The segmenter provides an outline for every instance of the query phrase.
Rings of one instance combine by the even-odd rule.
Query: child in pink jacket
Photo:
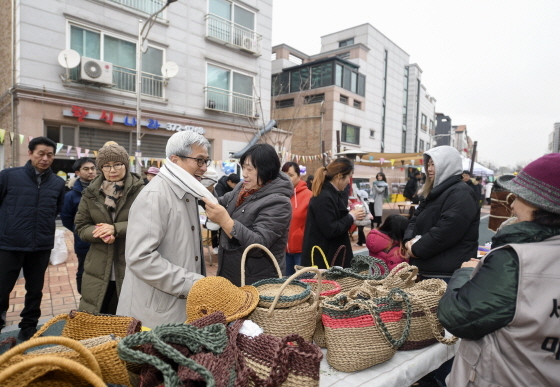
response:
[[[369,234],[366,241],[366,245],[369,251],[369,255],[383,260],[387,265],[390,271],[401,262],[408,262],[408,258],[404,250],[403,237],[408,224],[408,219],[401,215],[396,214],[388,216],[378,229],[373,229]]]

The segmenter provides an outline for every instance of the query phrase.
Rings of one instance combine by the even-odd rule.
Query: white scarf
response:
[[[214,203],[218,203],[217,198],[193,176],[182,168],[177,165],[167,158],[164,166],[160,169],[160,173],[184,190],[195,197],[199,199],[203,197],[208,199]]]

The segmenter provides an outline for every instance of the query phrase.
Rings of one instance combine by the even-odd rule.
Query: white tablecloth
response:
[[[348,373],[338,371],[328,365],[326,358],[326,349],[323,349],[323,358],[320,369],[320,387],[341,386],[350,386],[354,387],[361,386],[407,387],[415,382],[428,373],[438,368],[441,364],[455,355],[458,344],[450,346],[438,343],[419,350],[409,351],[398,351],[393,358],[388,361],[358,372]],[[375,380],[375,384],[371,383]]]

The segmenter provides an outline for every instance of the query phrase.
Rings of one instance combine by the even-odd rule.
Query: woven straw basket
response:
[[[322,320],[324,325],[327,345],[327,362],[338,371],[349,372],[359,371],[389,360],[395,353],[397,348],[405,342],[410,328],[410,316],[411,308],[406,293],[399,289],[392,289],[387,297],[381,297],[374,300],[356,299],[351,298],[351,294],[340,294],[333,298],[323,301],[322,306],[323,311]]]
[[[385,262],[380,259],[372,257],[360,255],[356,255],[353,259],[351,268],[347,268],[333,267],[323,273],[325,279],[329,280],[333,280],[340,284],[343,292],[347,292],[353,288],[361,286],[365,280],[379,280],[385,277],[385,273],[389,272],[388,268]],[[374,272],[370,275],[370,268]],[[379,268],[383,268],[383,271]]]
[[[66,337],[52,336],[47,336],[27,341],[13,348],[0,356],[0,371],[4,372],[8,368],[31,359],[41,359],[50,358],[67,359],[81,364],[103,378],[104,382],[116,384],[130,385],[130,381],[126,367],[125,362],[118,357],[117,348],[118,341],[108,335],[110,339],[88,349],[81,343]],[[19,386],[28,384],[37,379],[45,380],[45,386],[56,386],[64,384],[56,384],[57,377],[64,381],[68,381],[68,385],[83,386],[88,385],[86,381],[76,375],[69,373],[62,373],[56,366],[42,365],[39,361],[30,371],[18,376],[17,380],[10,378],[1,386]],[[24,354],[27,349],[48,344],[63,345],[71,350],[61,351],[60,348],[46,349],[53,351],[47,355],[31,352]]]

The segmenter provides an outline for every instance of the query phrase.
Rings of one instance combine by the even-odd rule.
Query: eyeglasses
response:
[[[191,159],[196,160],[198,167],[202,167],[203,165],[210,166],[210,165],[212,162],[212,160],[210,158],[206,159],[196,158],[185,156],[181,156],[177,155],[178,157],[183,158]]]
[[[102,166],[102,170],[105,172],[110,172],[112,168],[116,171],[121,170],[124,166],[124,164],[122,163],[118,163],[111,166],[112,165],[106,165]]]

